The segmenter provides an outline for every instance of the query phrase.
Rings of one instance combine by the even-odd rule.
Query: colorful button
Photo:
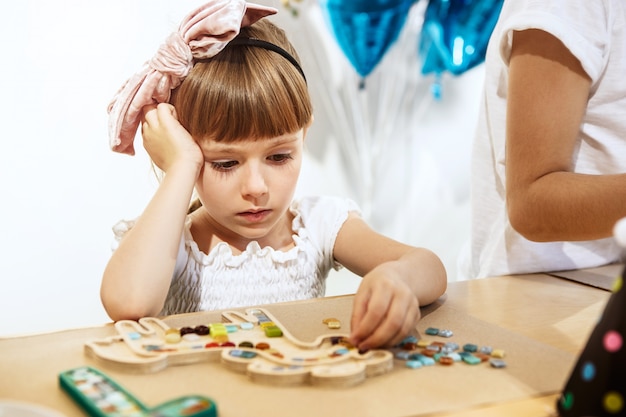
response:
[[[443,364],[444,365],[451,365],[454,363],[454,359],[453,358],[449,356],[441,355],[439,358],[439,363]]]
[[[180,328],[179,332],[181,336],[183,336],[187,334],[193,333],[195,332],[193,328],[187,326],[185,327]]]
[[[228,324],[224,326],[226,327],[227,333],[233,333],[238,331],[239,327],[239,326],[232,324]]]
[[[505,356],[505,351],[501,349],[494,349],[491,354],[492,357],[497,358],[504,358]]]
[[[267,337],[280,337],[283,335],[282,330],[278,327],[274,325],[272,326],[268,326],[263,328],[264,332]]]
[[[464,345],[463,346],[463,351],[468,352],[475,352],[478,350],[478,346],[474,344],[469,343]]]
[[[251,330],[254,328],[254,324],[249,322],[242,322],[244,323],[240,323],[240,325],[239,325],[242,330]]]
[[[422,362],[421,362],[417,360],[410,360],[406,362],[406,367],[413,369],[417,369],[422,367],[423,366]]]
[[[439,333],[439,329],[437,328],[430,327],[426,329],[425,332],[428,335],[438,335]]]
[[[165,341],[168,343],[179,343],[181,340],[181,335],[178,329],[167,329],[165,333]]]
[[[208,326],[204,325],[199,325],[194,328],[195,333],[201,336],[208,335],[210,334],[210,329]]]
[[[339,329],[341,326],[341,324],[339,320],[335,318],[325,318],[327,319],[323,319],[322,322],[327,325],[329,329]]]
[[[506,363],[504,360],[500,359],[492,359],[489,361],[491,366],[495,368],[502,368],[506,367]]]
[[[468,364],[473,365],[480,364],[481,362],[481,360],[477,357],[471,354],[466,354],[468,355],[463,355],[461,356],[463,361]]]
[[[270,345],[267,343],[264,342],[260,342],[256,344],[255,348],[259,350],[266,350],[270,349]]]
[[[195,333],[187,333],[182,336],[182,339],[186,340],[191,342],[196,341],[200,339],[200,336]]]
[[[215,338],[218,336],[227,336],[228,332],[225,325],[221,323],[217,323],[215,324],[211,324],[210,327],[210,333],[211,337]]]

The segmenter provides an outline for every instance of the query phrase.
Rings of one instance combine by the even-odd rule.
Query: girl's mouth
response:
[[[271,212],[271,210],[257,210],[253,211],[248,211],[239,213],[239,217],[240,216],[244,218],[249,222],[256,223],[260,222],[267,218]]]

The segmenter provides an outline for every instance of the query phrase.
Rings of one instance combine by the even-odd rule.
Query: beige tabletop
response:
[[[396,360],[392,371],[366,380],[357,386],[345,388],[316,387],[312,386],[280,387],[252,382],[246,376],[225,368],[219,361],[208,361],[168,367],[160,371],[143,373],[111,367],[85,354],[85,342],[112,337],[117,333],[112,325],[27,336],[0,339],[0,400],[26,401],[50,408],[68,417],[85,415],[58,385],[58,375],[62,371],[84,365],[96,366],[150,407],[187,394],[205,394],[216,401],[220,417],[257,416],[344,416],[349,415],[390,417],[399,416],[499,416],[552,416],[559,390],[565,384],[569,372],[610,295],[607,291],[556,277],[538,274],[484,279],[450,283],[446,294],[439,302],[423,309],[423,318],[418,329],[439,324],[453,329],[457,338],[479,338],[507,349],[507,368],[499,370],[458,365],[448,368],[410,370]],[[335,317],[348,323],[352,297],[345,296],[274,305],[265,307],[301,340],[316,336],[321,317]],[[171,326],[193,325],[220,320],[220,312],[205,312],[168,317],[164,320]]]

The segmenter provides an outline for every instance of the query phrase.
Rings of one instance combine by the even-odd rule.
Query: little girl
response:
[[[354,299],[350,341],[361,350],[392,345],[402,340],[415,326],[420,317],[419,307],[434,302],[446,289],[446,272],[438,257],[427,249],[410,247],[376,233],[360,217],[358,207],[348,199],[332,197],[293,198],[303,158],[305,136],[313,118],[307,84],[296,53],[283,31],[264,18],[277,10],[237,0],[214,0],[187,15],[178,32],[171,35],[153,59],[123,86],[109,108],[112,149],[133,155],[133,138],[140,122],[144,146],[155,165],[164,173],[158,189],[141,216],[131,222],[122,222],[115,228],[120,241],[104,272],[100,293],[104,307],[113,320],[231,308],[322,297],[329,268],[345,267],[363,277]],[[195,191],[199,202],[188,207]]]

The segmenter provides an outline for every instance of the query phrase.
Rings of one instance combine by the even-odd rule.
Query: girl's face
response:
[[[204,140],[199,143],[205,159],[203,168],[196,185],[197,193],[209,217],[209,221],[224,240],[240,243],[244,243],[254,240],[261,241],[266,245],[270,245],[283,239],[285,215],[293,198],[302,163],[305,129],[297,132],[269,139],[239,141],[235,143],[221,143],[210,140]]]

